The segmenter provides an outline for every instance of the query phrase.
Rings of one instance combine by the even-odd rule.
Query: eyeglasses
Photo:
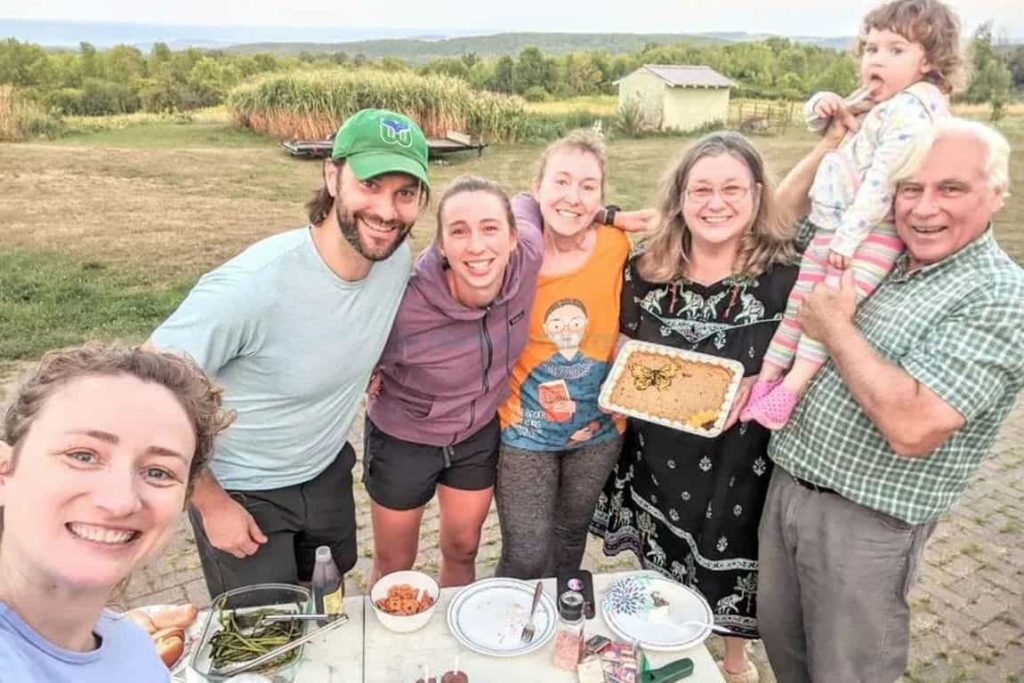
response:
[[[730,202],[736,201],[745,198],[750,190],[750,186],[732,185],[727,185],[718,189],[708,186],[701,186],[690,188],[685,191],[686,196],[690,201],[702,203],[710,201],[715,194],[717,193],[723,201]]]
[[[565,321],[557,319],[551,320],[546,324],[551,333],[573,332],[581,330],[586,326],[586,319],[582,317],[575,317]]]

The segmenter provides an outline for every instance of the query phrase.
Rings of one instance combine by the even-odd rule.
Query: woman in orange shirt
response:
[[[631,246],[623,232],[597,223],[618,223],[626,229],[644,228],[649,212],[633,212],[615,219],[616,209],[602,210],[605,184],[605,146],[599,133],[580,129],[550,145],[542,155],[532,194],[514,197],[512,204],[517,224],[543,226],[544,256],[530,319],[528,344],[512,370],[511,397],[499,412],[502,429],[496,495],[503,545],[497,575],[533,579],[579,568],[585,546],[587,527],[601,489],[621,451],[623,422],[597,409],[598,393],[614,359],[623,271]]]

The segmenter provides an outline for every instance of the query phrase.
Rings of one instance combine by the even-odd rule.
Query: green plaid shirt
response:
[[[990,229],[973,242],[941,262],[907,273],[905,254],[873,296],[859,307],[855,325],[873,347],[961,412],[966,425],[926,458],[898,457],[854,399],[831,361],[815,377],[787,427],[773,435],[768,451],[773,460],[791,474],[821,486],[831,488],[851,500],[916,525],[934,520],[955,504],[988,451],[1024,382],[1024,270],[999,248]]]

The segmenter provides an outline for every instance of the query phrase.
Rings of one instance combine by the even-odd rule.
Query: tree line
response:
[[[165,43],[156,43],[147,54],[127,44],[100,51],[85,41],[74,51],[49,51],[40,46],[11,39],[0,42],[0,84],[13,84],[23,95],[58,115],[100,115],[141,111],[158,112],[184,111],[224,103],[229,92],[240,83],[266,73],[332,67],[351,69],[370,67],[391,71],[412,70],[424,74],[444,74],[465,80],[473,89],[520,95],[531,101],[616,93],[616,81],[644,64],[706,64],[738,83],[734,96],[800,100],[821,89],[844,93],[854,90],[858,82],[856,61],[849,53],[775,37],[755,42],[648,44],[637,52],[615,55],[602,51],[588,51],[546,56],[537,46],[523,49],[517,55],[486,59],[473,54],[435,59],[421,66],[413,66],[395,56],[372,60],[363,55],[342,52],[280,56],[269,53],[244,54],[194,48],[172,52]],[[991,102],[1000,109],[1016,92],[1024,91],[1024,45],[996,46],[990,25],[981,26],[970,41],[971,79],[960,98],[971,102]]]

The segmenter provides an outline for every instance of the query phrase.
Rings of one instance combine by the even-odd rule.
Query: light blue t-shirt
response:
[[[6,604],[0,603],[0,683],[167,683],[170,679],[169,673],[157,654],[152,640],[144,630],[126,618],[109,611],[103,612],[93,631],[100,639],[99,647],[88,652],[66,650],[51,643],[36,632]]]
[[[340,279],[321,259],[308,227],[268,237],[201,278],[182,304],[151,336],[157,348],[181,350],[191,355],[215,382],[225,387],[224,405],[237,412],[237,420],[219,437],[210,469],[224,488],[231,490],[273,489],[307,482],[319,475],[339,453],[359,407],[371,373],[382,352],[411,271],[412,259],[407,242],[386,260],[374,263],[365,279],[353,283]]]

